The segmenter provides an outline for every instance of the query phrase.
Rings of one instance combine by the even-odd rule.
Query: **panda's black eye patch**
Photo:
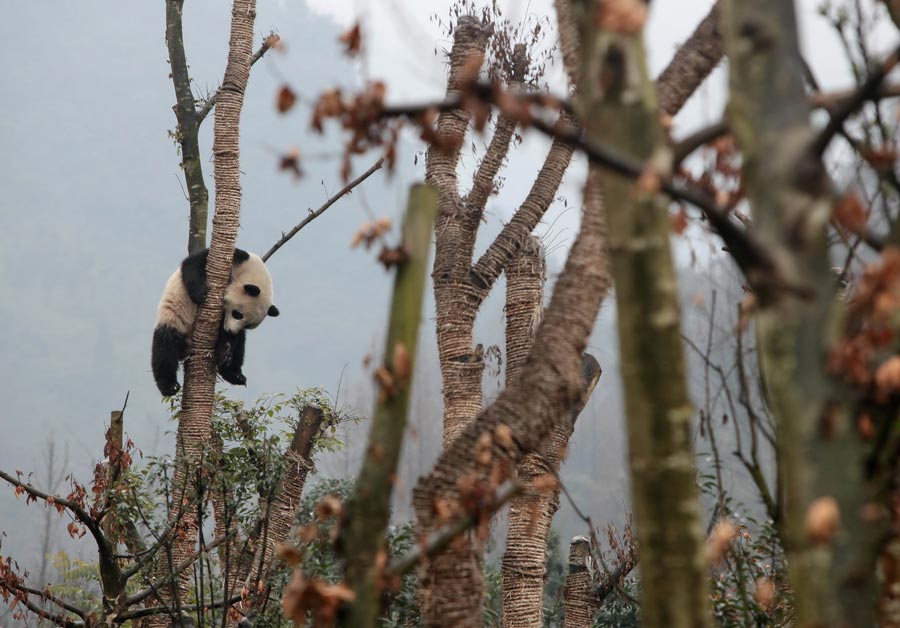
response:
[[[237,320],[240,320],[244,318],[244,316],[241,312],[237,310],[233,310],[232,313],[232,317]]]
[[[255,285],[251,284],[244,284],[244,289],[247,294],[254,297],[259,296],[260,292],[261,292],[259,287]]]

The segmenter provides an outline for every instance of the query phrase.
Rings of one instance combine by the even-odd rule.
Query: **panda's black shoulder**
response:
[[[187,268],[193,268],[205,272],[209,252],[209,248],[205,248],[184,259],[181,266],[183,271]],[[233,264],[239,264],[243,263],[249,259],[249,253],[236,247],[233,254]]]

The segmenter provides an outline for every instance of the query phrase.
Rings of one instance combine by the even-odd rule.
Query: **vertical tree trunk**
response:
[[[403,246],[410,258],[397,267],[382,370],[393,382],[382,384],[369,438],[369,442],[353,496],[348,507],[348,519],[344,532],[346,551],[346,583],[356,595],[349,608],[348,624],[357,628],[376,628],[382,608],[383,583],[381,579],[386,555],[386,535],[390,517],[390,502],[407,418],[418,335],[424,297],[431,236],[437,211],[437,198],[433,189],[425,185],[416,185],[411,188],[403,229]]]
[[[562,455],[566,448],[579,413],[586,403],[600,375],[599,365],[593,357],[585,354],[583,360],[585,383],[584,395],[566,420],[557,422],[540,453],[528,453],[518,466],[517,472],[523,491],[510,501],[506,546],[501,565],[502,587],[502,623],[507,628],[540,628],[543,624],[543,587],[546,570],[548,540],[553,518],[559,506],[559,488],[554,485],[535,489],[534,483],[537,478],[553,476],[559,471]],[[509,388],[519,376],[540,316],[545,269],[539,239],[533,238],[507,270],[507,356],[506,384]],[[585,207],[591,206],[591,211],[602,216],[602,202],[595,175],[591,174],[593,179],[585,187]],[[600,285],[603,299],[610,286],[606,245],[604,240],[598,250],[598,269],[602,274]]]
[[[191,338],[191,351],[185,363],[184,386],[177,435],[173,485],[181,503],[175,503],[170,516],[172,524],[184,505],[171,548],[171,563],[179,564],[190,556],[196,543],[199,523],[194,502],[193,482],[210,440],[216,370],[213,348],[218,334],[225,288],[229,280],[240,217],[241,189],[239,163],[239,124],[245,89],[249,75],[255,13],[255,0],[234,0],[227,65],[216,108],[213,147],[216,190],[216,209],[207,268],[208,297],[198,310]],[[175,610],[190,590],[190,572],[186,569],[171,587],[161,592],[163,600]],[[167,565],[164,559],[160,564],[160,576],[167,577]],[[161,616],[153,625],[164,625],[169,619]]]
[[[568,561],[568,572],[566,577],[564,593],[565,600],[563,628],[589,628],[592,624],[593,618],[597,611],[594,595],[594,583],[589,565],[592,560],[589,540],[584,537],[576,536],[571,540]]]
[[[666,207],[651,182],[631,182],[602,171],[601,177],[609,218],[609,239],[616,296],[621,371],[624,386],[634,513],[642,556],[641,579],[642,625],[651,628],[696,628],[710,625],[707,579],[691,435],[692,408],[687,397],[676,274],[670,250],[670,223]],[[589,84],[588,103],[600,95],[599,103],[588,110],[586,124],[591,135],[602,133],[606,141],[648,161],[648,168],[654,168],[653,153],[663,142],[653,85],[648,79],[640,33],[632,36],[604,32],[582,38],[588,67],[602,72],[600,84]]]
[[[176,98],[174,109],[178,124],[176,128],[176,138],[181,148],[182,165],[190,207],[188,253],[193,254],[205,248],[208,217],[208,191],[204,182],[199,146],[199,132],[200,120],[197,114],[184,47],[182,21],[184,0],[166,0],[166,38],[169,55],[169,62]]]
[[[872,493],[862,474],[862,447],[843,391],[827,374],[826,356],[830,347],[836,303],[826,232],[831,213],[827,174],[816,151],[803,84],[794,3],[772,0],[749,3],[726,1],[725,39],[730,61],[731,93],[728,116],[743,156],[743,176],[752,205],[756,236],[773,254],[784,282],[794,290],[783,287],[758,296],[761,307],[756,319],[761,367],[777,429],[779,474],[783,484],[784,518],[783,531],[799,626],[869,626],[874,622],[874,546],[879,542],[874,520],[863,521]],[[834,499],[838,505],[842,533],[823,542],[810,539],[805,528],[809,509],[817,498]]]
[[[473,326],[480,300],[476,289],[468,281],[468,268],[471,261],[459,253],[464,239],[463,230],[466,214],[458,189],[457,165],[470,118],[468,111],[459,110],[440,114],[437,124],[438,143],[429,146],[426,156],[426,182],[438,191],[439,213],[435,228],[436,246],[433,274],[439,358],[442,372],[444,409],[443,440],[445,447],[482,411],[482,394],[481,381],[484,364],[481,348],[473,348]],[[457,23],[451,52],[447,94],[454,94],[479,70],[489,35],[488,29],[477,19],[471,16],[461,16]]]
[[[569,420],[565,413],[584,393],[584,381],[581,355],[597,314],[603,289],[598,255],[605,239],[603,218],[598,208],[586,206],[580,230],[536,336],[534,345],[518,382],[501,394],[498,400],[445,449],[430,475],[420,481],[414,493],[414,498],[419,534],[428,534],[465,505],[471,497],[470,491],[495,485],[513,473],[516,465],[527,452],[538,450],[558,421]],[[482,581],[480,553],[468,552],[472,543],[461,542],[434,557],[421,573],[423,612],[427,626],[450,626],[465,628],[482,625],[482,600],[459,600],[469,589],[460,587],[460,582]],[[433,585],[441,581],[443,589],[438,596]]]

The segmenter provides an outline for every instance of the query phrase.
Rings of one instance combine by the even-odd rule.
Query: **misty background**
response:
[[[0,33],[2,99],[0,121],[0,308],[4,336],[0,356],[0,467],[41,475],[45,443],[55,441],[58,459],[67,451],[70,471],[86,482],[103,451],[103,433],[111,410],[121,408],[127,392],[126,432],[144,453],[172,453],[175,427],[149,373],[150,345],[160,291],[187,251],[188,206],[174,140],[174,95],[166,57],[164,3],[88,0],[80,3],[6,2]],[[433,15],[448,17],[446,1],[260,0],[256,22],[258,44],[271,29],[281,35],[284,51],[270,51],[252,70],[241,122],[242,223],[237,246],[261,253],[342,185],[339,174],[341,142],[337,132],[318,136],[309,131],[310,104],[328,87],[359,88],[368,78],[385,80],[390,102],[440,98],[446,85],[442,51],[450,45]],[[370,413],[375,398],[364,356],[381,351],[391,278],[367,251],[348,248],[353,232],[371,215],[400,219],[409,184],[424,177],[423,147],[412,133],[401,144],[395,173],[380,171],[301,232],[269,261],[280,315],[249,334],[245,389],[221,384],[226,395],[247,400],[319,386],[364,417]],[[627,510],[626,450],[615,338],[614,302],[606,300],[588,348],[604,368],[600,383],[576,426],[561,477],[578,502],[598,524],[621,523]],[[699,227],[676,238],[687,335],[706,340],[712,291],[718,294],[714,341],[724,352],[734,332],[735,303],[742,296],[725,257]],[[409,433],[405,443],[395,517],[409,518],[408,494],[416,478],[429,469],[440,447],[441,389],[433,327],[433,301],[424,307]],[[185,2],[184,39],[196,96],[214,93],[224,70],[230,17],[230,2]],[[523,199],[550,143],[528,131],[522,146],[512,151],[502,192],[489,202],[476,256]],[[585,164],[578,158],[568,172],[557,201],[537,231],[548,247],[549,295],[577,227]],[[658,73],[708,10],[713,0],[653,3],[647,37],[652,73]],[[817,1],[800,1],[803,45],[824,89],[848,86],[851,74],[834,37],[816,15]],[[36,568],[39,506],[25,507],[9,487],[0,487],[2,553],[18,556],[25,567]],[[682,136],[720,118],[724,106],[726,70],[721,66],[676,119],[676,135]],[[319,477],[351,476],[357,470],[368,421],[344,429],[347,450],[318,459]],[[502,347],[504,285],[501,279],[480,313],[475,341]],[[364,26],[364,58],[351,62],[342,55],[337,36],[358,17]],[[501,2],[507,18],[545,16],[555,25],[550,0]],[[211,115],[200,130],[205,172],[214,208]],[[565,499],[555,524],[564,540],[585,530]],[[295,146],[300,150],[305,175],[299,180],[277,169],[280,156]],[[275,111],[275,93],[286,82],[301,98],[286,116]],[[704,384],[702,364],[688,352],[695,402],[703,404]],[[484,389],[487,403],[501,390],[503,374],[487,368]],[[562,70],[558,62],[547,75],[552,91],[563,93]],[[354,160],[354,176],[380,156],[373,153]],[[886,47],[894,32],[872,33]],[[477,163],[477,152],[462,159],[468,171]],[[70,551],[90,553],[90,544],[73,545]],[[729,482],[738,487],[745,479],[729,472]],[[704,460],[705,442],[697,439],[697,452]]]

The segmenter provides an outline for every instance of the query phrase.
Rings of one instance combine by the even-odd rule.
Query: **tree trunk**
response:
[[[199,522],[195,506],[194,482],[210,440],[216,370],[213,348],[218,334],[225,288],[229,280],[240,215],[241,192],[239,162],[239,126],[241,110],[249,73],[255,13],[255,0],[235,0],[233,5],[228,61],[216,109],[213,147],[216,191],[216,209],[207,268],[208,297],[198,310],[191,338],[191,351],[185,363],[184,385],[177,437],[173,484],[177,498],[170,515],[170,523],[177,523],[177,533],[173,534],[170,564],[179,564],[191,555],[196,544]],[[176,612],[190,590],[190,572],[186,569],[170,586],[161,591],[164,602]],[[160,564],[160,576],[167,578],[168,566],[164,559]],[[169,618],[161,617],[152,621],[153,625],[165,625]]]
[[[537,478],[556,477],[578,414],[586,403],[600,375],[599,366],[593,358],[585,355],[585,395],[567,420],[557,422],[540,453],[528,453],[518,466],[517,474],[523,490],[510,503],[506,546],[501,565],[502,587],[502,623],[507,628],[540,628],[543,624],[543,585],[546,572],[548,541],[553,518],[559,506],[559,487],[554,483],[535,490],[534,483]],[[535,237],[516,261],[507,270],[507,357],[506,386],[510,387],[519,376],[540,316],[545,268],[539,242]],[[599,193],[594,171],[585,189],[585,206],[591,205],[594,212],[602,213],[602,199]],[[609,286],[608,255],[604,241],[598,251],[598,270],[603,273],[601,284],[604,289],[603,299]]]
[[[206,239],[208,216],[208,191],[204,182],[199,146],[199,132],[200,120],[196,110],[184,48],[182,22],[183,0],[166,0],[166,37],[171,75],[175,91],[176,103],[173,108],[177,118],[176,138],[181,148],[182,165],[190,207],[188,255],[195,253],[206,247]]]
[[[386,556],[386,538],[390,515],[390,504],[407,418],[420,322],[424,297],[431,236],[437,211],[437,198],[433,189],[425,185],[412,186],[403,227],[403,247],[410,257],[397,267],[382,371],[392,382],[383,381],[373,419],[369,442],[348,512],[344,533],[346,552],[346,583],[356,595],[349,608],[348,624],[357,628],[376,628],[382,608],[382,573]]]
[[[564,592],[564,619],[563,628],[589,628],[598,609],[595,600],[591,564],[593,560],[589,541],[585,537],[577,536],[571,540],[568,561],[568,573],[566,577]]]
[[[795,595],[798,626],[868,626],[874,623],[875,590],[874,549],[880,536],[874,519],[863,520],[873,493],[862,474],[863,450],[845,394],[825,371],[837,303],[828,252],[826,229],[831,213],[827,174],[816,150],[803,83],[794,3],[769,0],[751,3],[728,1],[726,5],[725,38],[730,60],[731,98],[727,112],[742,153],[744,182],[753,208],[754,231],[778,262],[787,288],[759,297],[761,307],[756,320],[761,367],[777,429],[779,474],[783,485],[784,536],[791,584]],[[819,498],[837,501],[842,533],[833,538],[815,541],[807,535],[806,522],[810,506]]]
[[[624,387],[634,511],[642,557],[641,578],[642,625],[648,628],[696,628],[710,625],[707,578],[691,436],[692,409],[686,390],[676,275],[670,250],[670,223],[666,206],[652,185],[653,171],[648,172],[649,182],[632,182],[603,171],[601,177],[609,218],[609,239],[616,296],[621,371]],[[631,37],[604,32],[583,41],[588,67],[603,68],[603,85],[592,85],[590,90],[605,89],[598,104],[590,108],[586,122],[591,136],[602,132],[605,140],[647,161],[649,169],[654,168],[653,153],[663,141],[652,84],[648,79],[640,33]]]
[[[584,389],[581,355],[597,314],[601,297],[605,290],[599,255],[605,240],[603,218],[598,208],[586,207],[580,230],[536,336],[534,345],[518,382],[508,389],[442,453],[431,474],[420,481],[413,495],[419,534],[428,534],[459,512],[473,507],[472,499],[512,475],[518,462],[529,452],[538,450],[558,422],[569,419],[565,413],[582,397]],[[476,627],[482,624],[482,599],[460,599],[470,593],[469,582],[482,583],[480,552],[460,538],[450,549],[436,555],[421,573],[423,615],[428,626]],[[434,588],[434,582],[441,582],[440,596]]]

